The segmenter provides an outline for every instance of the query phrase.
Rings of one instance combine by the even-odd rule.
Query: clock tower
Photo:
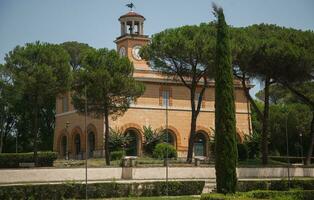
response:
[[[115,42],[117,46],[117,50],[120,56],[127,56],[133,63],[136,70],[149,70],[147,62],[140,57],[139,52],[142,46],[147,45],[150,40],[148,36],[144,34],[144,24],[145,18],[141,15],[133,11],[131,11],[126,14],[121,16],[119,19],[121,26],[121,35],[117,38],[116,38]]]

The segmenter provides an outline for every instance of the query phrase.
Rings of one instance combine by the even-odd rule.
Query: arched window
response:
[[[140,152],[140,137],[138,132],[134,130],[130,129],[132,130],[127,130],[125,134],[128,138],[128,142],[125,149],[126,153],[126,155],[131,156],[138,156]]]
[[[164,130],[161,138],[162,142],[168,143],[174,146],[176,146],[176,138],[174,132],[169,129],[165,129],[167,130]]]
[[[75,155],[78,156],[81,152],[81,143],[80,136],[81,135],[77,134],[76,133],[74,141],[75,147]]]
[[[196,134],[194,140],[194,155],[197,156],[207,156],[207,142],[208,144],[207,137],[206,138],[205,133],[199,132],[197,133]]]
[[[95,134],[93,132],[89,132],[88,139],[88,153],[89,157],[93,157],[93,153],[95,149]]]

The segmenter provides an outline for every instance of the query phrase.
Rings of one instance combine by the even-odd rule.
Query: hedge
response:
[[[118,183],[114,182],[108,183],[94,183],[88,184],[88,198],[102,198],[125,197],[134,196],[132,197],[145,196],[161,196],[166,195],[168,189],[168,195],[174,196],[191,195],[198,195],[202,192],[205,182],[203,181],[168,181],[168,187],[166,182],[155,182],[133,183]],[[26,196],[29,199],[61,199],[65,198],[67,199],[71,198],[78,199],[85,198],[85,184],[75,183],[65,183],[61,184],[55,184],[33,185],[0,186],[0,199],[24,199]]]
[[[177,158],[177,154],[176,150],[173,145],[166,143],[159,143],[161,144],[157,144],[153,152],[153,157],[159,159],[163,159],[167,157],[170,158]]]
[[[286,180],[278,180],[252,181],[238,181],[238,186],[237,191],[241,192],[245,192],[255,190],[271,190],[284,191],[289,189],[289,187],[288,180],[284,179]],[[294,189],[313,190],[314,190],[314,179],[293,179],[291,180],[290,181],[290,188]]]
[[[285,200],[313,200],[314,198],[314,190],[309,190],[305,191],[301,190],[295,190],[293,191],[284,191],[286,192],[280,191],[253,191],[245,193],[237,193],[233,195],[213,194],[206,194],[201,196],[201,200],[259,200],[257,199],[264,200],[268,199]]]
[[[125,154],[126,156],[126,153],[125,152],[121,150],[122,151],[116,151],[110,152],[110,160],[112,161],[117,160],[121,160],[122,159]]]
[[[31,153],[1,153],[0,156],[0,168],[17,168],[19,167],[19,163],[29,163],[34,162],[34,157],[33,152],[29,152]],[[38,166],[40,167],[53,166],[53,162],[57,159],[57,153],[53,152],[38,152]]]

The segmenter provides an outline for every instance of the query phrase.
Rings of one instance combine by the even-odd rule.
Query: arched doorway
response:
[[[163,130],[163,131],[161,139],[163,143],[164,142],[172,145],[175,147],[176,147],[176,138],[175,134],[172,130],[168,129],[167,129]]]
[[[67,146],[67,136],[63,135],[65,136],[62,136],[61,141],[61,147],[60,151],[62,156],[65,158],[67,157],[67,149],[68,151]]]
[[[95,148],[95,136],[94,132],[89,132],[88,137],[88,155],[89,157],[93,157],[93,155]]]
[[[81,139],[79,134],[76,134],[74,139],[75,151],[75,156],[76,158],[80,158],[81,150]]]
[[[128,141],[125,147],[125,151],[127,156],[138,156],[140,155],[141,141],[140,135],[137,130],[132,129],[128,129],[125,133],[125,137],[126,135],[128,139]]]
[[[208,138],[206,134],[206,133],[201,132],[197,132],[194,138],[194,155],[197,156],[208,156]]]

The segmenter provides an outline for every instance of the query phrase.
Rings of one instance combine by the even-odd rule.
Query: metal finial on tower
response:
[[[130,8],[130,11],[133,11],[133,8],[135,8],[135,4],[134,6],[133,2],[132,2],[128,4],[125,5]]]

